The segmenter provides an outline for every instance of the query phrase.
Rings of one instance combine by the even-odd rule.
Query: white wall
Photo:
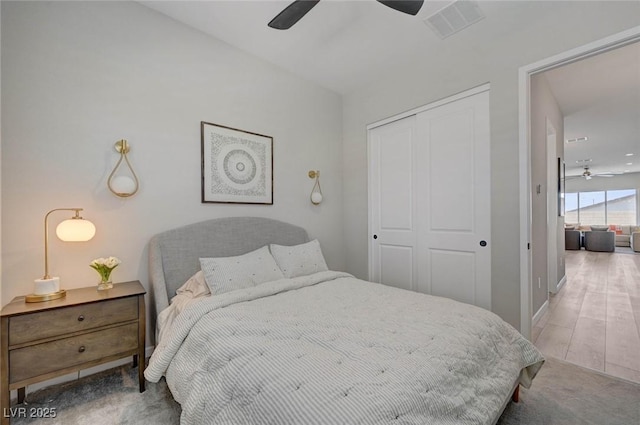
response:
[[[367,162],[366,125],[396,114],[487,82],[491,82],[492,236],[492,305],[495,312],[517,328],[520,326],[519,215],[518,122],[518,68],[523,66],[637,25],[640,14],[640,2],[530,2],[525,7],[554,9],[544,20],[529,19],[493,43],[481,45],[474,38],[470,28],[442,41],[440,50],[417,57],[400,72],[362,88],[344,97],[343,107],[344,113],[344,225],[348,271],[362,278],[367,277]]]
[[[138,279],[147,286],[147,242],[156,233],[185,224],[223,216],[266,216],[300,225],[319,240],[331,269],[345,269],[342,229],[342,125],[341,98],[337,94],[292,75],[134,2],[2,2],[2,263],[2,299],[8,303],[13,297],[33,291],[33,280],[43,274],[43,217],[48,210],[61,207],[84,207],[83,215],[97,226],[96,238],[86,243],[62,243],[52,233],[50,240],[50,272],[61,277],[62,286],[67,289],[97,284],[98,274],[87,266],[94,257],[113,255],[124,261],[113,273],[114,282]],[[202,204],[200,199],[200,121],[209,121],[274,137],[274,206]],[[131,143],[130,159],[141,181],[140,192],[130,199],[118,199],[107,190],[106,180],[118,157],[112,145],[123,137]],[[308,199],[314,182],[306,176],[309,169],[321,170],[324,203],[314,207]],[[51,218],[51,232],[59,222],[68,217],[66,213],[56,213]]]
[[[564,244],[558,248],[557,237],[559,220],[563,223],[563,219],[558,217],[557,194],[557,158],[564,158],[563,144],[564,140],[564,117],[544,74],[532,75],[530,89],[531,94],[530,119],[531,135],[530,139],[531,147],[531,190],[532,196],[531,203],[532,239],[531,243],[532,259],[532,311],[535,315],[547,300],[550,285],[556,285],[564,275],[557,277],[559,266],[558,255],[564,256]],[[550,155],[553,159],[551,164],[548,163],[547,119],[555,129],[555,142]],[[548,183],[548,171],[554,176],[552,185]],[[553,244],[549,244],[549,234],[553,235]],[[539,184],[541,189],[539,194],[536,189]],[[561,238],[564,242],[564,230]]]

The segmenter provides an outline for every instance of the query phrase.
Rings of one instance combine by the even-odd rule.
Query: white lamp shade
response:
[[[135,192],[136,188],[136,184],[134,180],[128,176],[118,176],[113,178],[110,184],[112,190],[119,194],[131,194]]]
[[[88,241],[95,235],[96,229],[93,223],[87,220],[79,218],[74,218],[65,220],[58,225],[56,229],[56,233],[59,239],[63,241]]]
[[[311,195],[311,200],[313,204],[320,204],[322,201],[323,197],[321,193],[319,192],[313,192]]]

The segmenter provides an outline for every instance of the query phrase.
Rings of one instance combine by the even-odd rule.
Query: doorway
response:
[[[567,259],[567,286],[561,289],[558,294],[547,299],[542,307],[535,294],[539,285],[536,260],[526,245],[537,239],[531,235],[540,232],[543,228],[535,227],[532,206],[536,201],[536,196],[544,195],[547,199],[547,206],[551,206],[558,195],[558,189],[553,183],[558,176],[545,175],[547,191],[543,194],[536,193],[537,183],[536,170],[532,170],[536,147],[532,146],[531,131],[531,78],[570,64],[575,65],[583,59],[596,57],[630,45],[640,40],[640,28],[636,28],[522,68],[520,72],[521,166],[521,237],[524,242],[521,247],[521,317],[522,333],[532,339],[538,335],[531,332],[536,320],[544,321],[549,315],[549,310],[557,307],[560,302],[573,305],[574,310],[564,315],[557,314],[559,330],[557,339],[561,339],[560,330],[565,333],[568,341],[575,335],[584,334],[585,338],[595,339],[600,323],[612,337],[620,326],[620,322],[614,327],[606,321],[622,317],[617,311],[623,309],[622,304],[615,302],[619,294],[607,292],[609,287],[620,290],[623,286],[620,274],[611,276],[610,270],[618,268],[631,273],[635,267],[631,256],[622,260],[615,254],[603,254],[590,252],[570,253]],[[564,282],[561,278],[561,269],[564,265],[561,247],[553,237],[563,235],[564,218],[558,220],[558,232],[553,232],[553,217],[547,209],[546,243],[547,279],[548,292],[552,293]],[[596,299],[605,297],[604,310],[593,314],[604,314],[602,322],[587,327],[584,322],[576,326],[577,312],[581,306],[585,306],[584,315],[591,315],[586,307],[597,307]],[[550,136],[553,132],[547,124],[547,149],[546,162],[551,172],[554,159],[550,153]],[[593,181],[614,181],[614,171],[600,171]],[[614,349],[608,356],[611,360],[618,355],[619,361],[610,365],[612,371],[623,362],[625,355]],[[558,269],[554,278],[552,249],[558,247]],[[638,339],[638,328],[634,320],[634,313],[631,309],[629,319],[634,328],[634,338]],[[558,128],[563,144],[566,148],[569,137],[564,137],[563,128]],[[619,345],[629,345],[630,338],[619,337]],[[563,357],[556,353],[555,356],[571,360],[566,346]],[[590,176],[586,173],[575,178],[589,180]],[[585,286],[571,285],[572,275],[574,282],[581,281]],[[585,346],[579,351],[583,354],[589,353],[589,349]],[[560,203],[558,199],[558,216],[562,216]],[[583,366],[595,368],[587,360]],[[567,166],[576,166],[574,158]],[[606,313],[606,306],[611,306],[610,314]],[[611,347],[608,341],[602,351]],[[630,379],[637,375],[632,373],[625,378]],[[637,371],[640,375],[640,367],[634,364]],[[595,261],[590,266],[586,261]],[[596,288],[601,282],[605,286]],[[558,174],[561,165],[558,161]],[[583,161],[592,159],[585,157]],[[600,278],[589,280],[595,276]]]

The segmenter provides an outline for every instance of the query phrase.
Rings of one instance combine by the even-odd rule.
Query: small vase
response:
[[[110,279],[105,281],[101,281],[98,285],[97,290],[107,290],[113,288],[113,284]]]

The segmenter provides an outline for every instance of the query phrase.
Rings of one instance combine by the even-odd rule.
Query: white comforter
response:
[[[155,383],[165,374],[172,393],[183,409],[181,424],[487,424],[495,420],[517,377],[527,387],[544,360],[539,352],[512,327],[491,312],[447,299],[420,294],[359,280],[347,274],[328,271],[294,279],[284,279],[212,297],[188,307],[177,318],[154,351],[144,377]]]

